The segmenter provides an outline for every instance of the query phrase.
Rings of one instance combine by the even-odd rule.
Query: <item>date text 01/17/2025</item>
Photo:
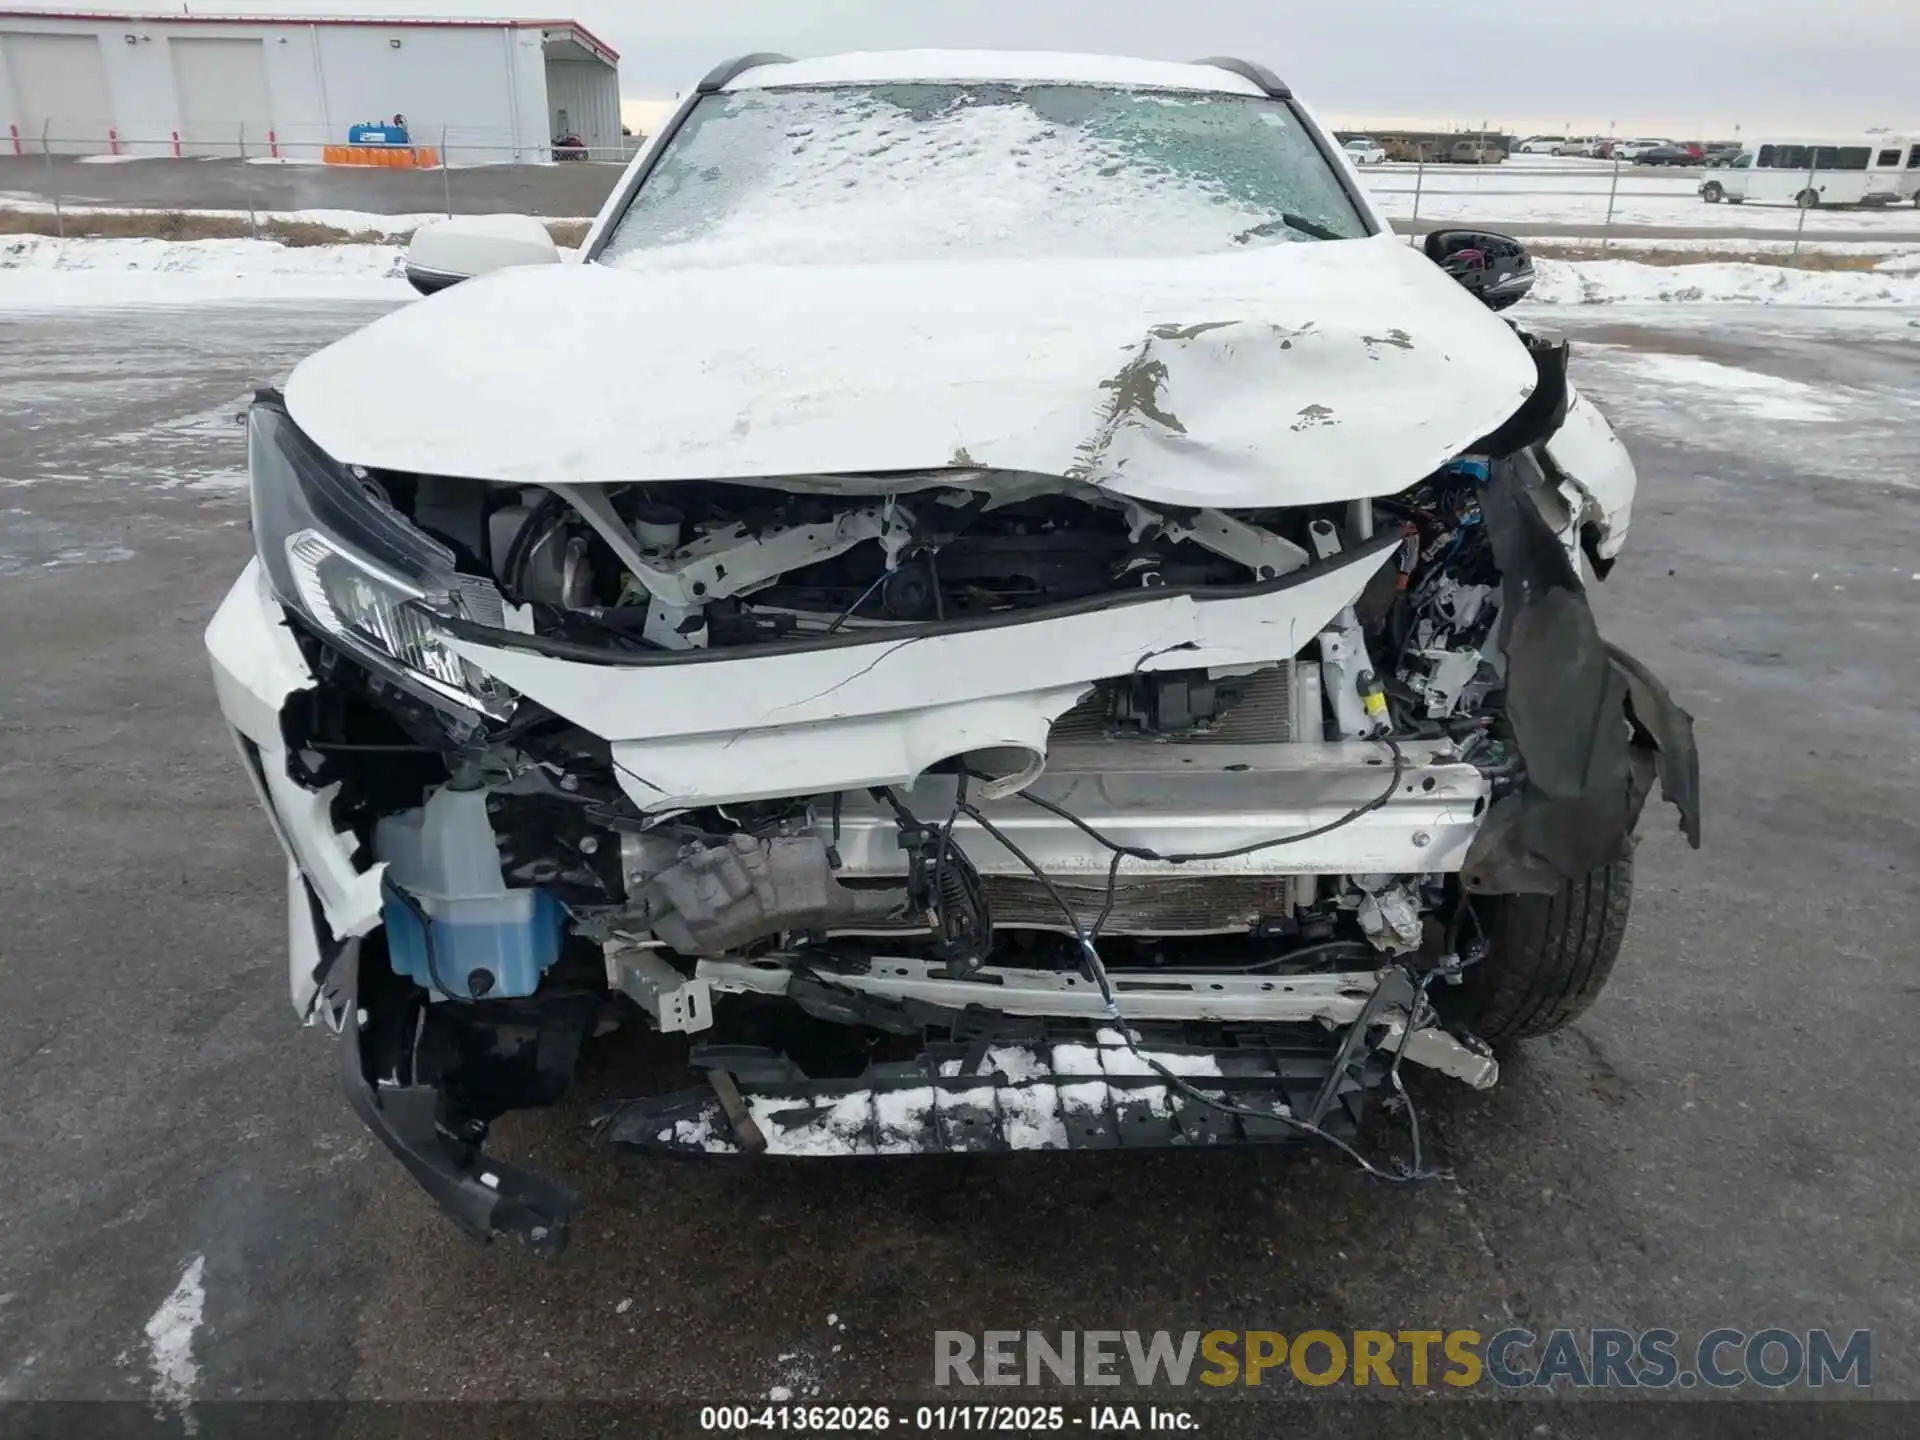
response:
[[[920,1405],[912,1408],[882,1405],[782,1404],[705,1406],[699,1411],[700,1430],[725,1435],[744,1435],[763,1432],[826,1433],[884,1433],[888,1432],[1010,1435],[1058,1433],[1063,1431],[1192,1433],[1200,1429],[1197,1417],[1190,1410],[1164,1406],[1102,1405],[1084,1407],[969,1404]]]

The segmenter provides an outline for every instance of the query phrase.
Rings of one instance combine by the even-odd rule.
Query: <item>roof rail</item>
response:
[[[1271,70],[1261,64],[1230,56],[1213,56],[1204,58],[1192,63],[1224,69],[1241,76],[1257,85],[1271,98],[1289,100],[1293,98],[1290,88]]]
[[[696,89],[700,94],[718,92],[744,72],[758,66],[791,62],[793,57],[783,54],[771,52],[755,52],[724,61],[714,67],[698,82]]]

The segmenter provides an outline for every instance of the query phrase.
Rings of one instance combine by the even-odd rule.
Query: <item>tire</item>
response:
[[[1820,198],[1817,192],[1811,188],[1801,190],[1795,198],[1796,205],[1799,209],[1806,210],[1817,209],[1820,205]]]
[[[1711,204],[1719,204],[1725,197],[1723,188],[1718,182],[1709,182],[1702,187],[1702,198]]]
[[[1615,964],[1625,934],[1633,890],[1633,862],[1630,856],[1565,884],[1553,895],[1523,894],[1481,898],[1473,902],[1487,933],[1487,956],[1466,971],[1461,983],[1435,996],[1444,1014],[1497,1047],[1558,1031],[1580,1017],[1601,993]]]

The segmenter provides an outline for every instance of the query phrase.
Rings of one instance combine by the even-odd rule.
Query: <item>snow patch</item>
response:
[[[919,1139],[935,1116],[949,1130],[972,1123],[998,1106],[1003,1136],[1011,1149],[1067,1149],[1070,1119],[1096,1128],[1117,1103],[1138,1103],[1163,1119],[1174,1112],[1174,1086],[1162,1085],[1110,1087],[1107,1079],[1136,1080],[1166,1071],[1176,1076],[1218,1080],[1223,1075],[1213,1055],[1134,1049],[1116,1029],[1100,1029],[1090,1043],[1055,1044],[1046,1058],[1028,1046],[1003,1046],[990,1049],[976,1086],[926,1085],[876,1091],[863,1089],[822,1101],[749,1095],[746,1105],[766,1139],[768,1155],[814,1157],[916,1152]],[[735,1147],[709,1116],[697,1121],[682,1121],[657,1133],[659,1140],[716,1153],[731,1153]],[[943,1079],[960,1079],[958,1062],[943,1065]],[[992,1084],[996,1073],[1012,1083]]]
[[[1217,66],[1066,52],[918,49],[854,52],[755,67],[741,75],[728,88],[757,90],[781,86],[815,86],[902,82],[906,80],[1081,84],[1256,95],[1263,93],[1255,83],[1236,73]]]
[[[603,255],[613,267],[643,269],[1080,257],[1188,257],[1292,243],[1303,237],[1265,229],[1277,212],[1296,210],[1347,235],[1356,228],[1346,206],[1311,186],[1245,176],[1233,184],[1156,160],[1161,148],[1178,149],[1178,134],[1143,141],[1127,116],[1153,101],[1140,95],[1104,98],[1075,120],[1064,120],[1041,102],[952,107],[925,117],[882,98],[839,91],[756,92],[717,97],[721,119],[686,131],[686,152],[662,170],[666,185],[629,209]],[[1254,121],[1221,118],[1221,146],[1252,148],[1243,130]]]
[[[777,1381],[769,1388],[769,1398],[777,1403],[796,1398],[819,1397],[822,1387],[822,1367],[817,1357],[809,1351],[779,1353],[776,1362],[779,1368]]]
[[[1725,262],[1660,266],[1628,260],[1560,261],[1541,259],[1536,260],[1537,281],[1526,304],[1734,303],[1807,306],[1920,306],[1920,270],[1910,275],[1896,271],[1808,271],[1749,262]]]
[[[1840,417],[1833,393],[1805,383],[1736,367],[1695,355],[1662,353],[1640,353],[1625,360],[1654,384],[1684,390],[1713,392],[1714,398],[1762,419],[1796,422],[1832,421]]]
[[[404,280],[402,247],[365,243],[290,248],[275,242],[244,239],[169,241],[154,239],[62,239],[20,235],[0,244],[0,308],[17,309],[291,299],[403,299],[413,293]]]
[[[294,248],[266,240],[61,239],[43,236],[15,236],[0,244],[0,309],[195,303],[214,301],[358,299],[406,300],[414,294],[404,279],[404,247],[366,242]],[[1653,266],[1628,259],[1588,261],[1536,260],[1538,279],[1527,304],[1733,303],[1799,306],[1920,307],[1920,251],[1889,256],[1870,271],[1806,271],[1742,261]],[[380,217],[345,211],[305,211],[286,214],[360,229],[366,220],[403,230],[431,216]],[[1661,246],[1719,243],[1675,241]]]
[[[203,1284],[205,1256],[194,1256],[174,1288],[143,1327],[149,1346],[149,1363],[155,1377],[150,1388],[156,1402],[177,1412],[188,1435],[197,1433],[198,1425],[190,1411],[199,1372],[193,1352],[194,1339],[204,1317],[205,1295]]]
[[[193,207],[187,212],[197,216],[274,223],[316,223],[355,233],[371,233],[392,236],[409,234],[425,224],[449,218],[443,210],[394,214],[334,208],[281,210]],[[64,202],[57,209],[68,217],[94,215],[137,215],[158,218],[182,212],[180,207],[129,206]],[[56,206],[50,201],[29,192],[0,191],[0,209],[27,214],[55,214]],[[547,224],[587,224],[594,217],[538,216],[531,217]],[[297,160],[262,159],[249,160],[254,164],[289,164],[320,163]]]

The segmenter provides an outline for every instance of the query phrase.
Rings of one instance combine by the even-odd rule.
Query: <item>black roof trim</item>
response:
[[[1293,98],[1291,90],[1273,71],[1257,63],[1230,56],[1213,56],[1203,58],[1192,63],[1220,68],[1239,75],[1258,85],[1269,97],[1282,100],[1289,100]]]
[[[746,70],[768,64],[790,63],[794,57],[772,52],[756,52],[736,57],[718,64],[699,81],[696,87],[697,92],[705,94],[719,91]]]

